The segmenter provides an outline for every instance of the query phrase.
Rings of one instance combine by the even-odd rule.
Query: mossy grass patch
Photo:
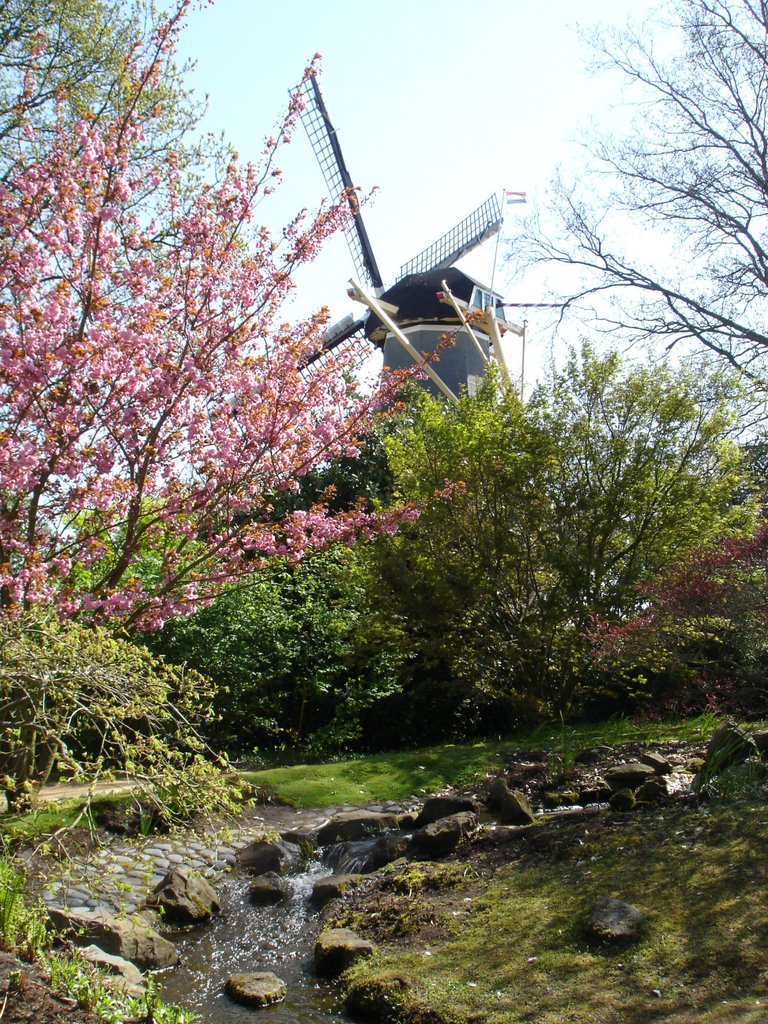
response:
[[[763,804],[641,812],[621,820],[565,827],[550,848],[538,843],[530,853],[517,851],[513,859],[476,860],[485,883],[472,886],[473,897],[443,915],[441,936],[432,927],[424,938],[414,931],[405,943],[387,945],[376,959],[353,969],[349,982],[372,981],[378,972],[419,979],[412,995],[415,1019],[429,1011],[434,1021],[482,1024],[640,1024],[650,1020],[666,1024],[763,1024],[768,1017],[768,919],[764,897],[768,884],[768,861],[763,855],[768,839],[768,808]],[[640,908],[645,917],[639,940],[629,946],[590,940],[586,927],[591,905],[599,895],[615,896]]]

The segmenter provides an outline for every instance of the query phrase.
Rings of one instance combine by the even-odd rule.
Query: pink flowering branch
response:
[[[16,169],[0,191],[0,601],[5,608],[52,601],[64,616],[87,614],[151,629],[211,598],[222,584],[257,570],[262,559],[276,553],[296,557],[309,549],[395,527],[395,513],[376,518],[360,509],[333,516],[323,506],[277,519],[270,503],[279,492],[296,490],[300,478],[317,464],[355,452],[378,396],[362,398],[354,387],[350,354],[339,353],[306,372],[307,357],[320,347],[327,317],[324,310],[291,327],[279,318],[296,268],[310,261],[347,215],[342,203],[297,216],[277,242],[255,218],[256,204],[273,189],[275,151],[291,134],[302,105],[298,89],[259,166],[231,161],[218,181],[188,193],[175,151],[150,156],[142,144],[151,118],[140,98],[155,83],[189,5],[183,1],[131,63],[129,97],[114,120],[81,119],[71,130],[62,120],[43,160]]]

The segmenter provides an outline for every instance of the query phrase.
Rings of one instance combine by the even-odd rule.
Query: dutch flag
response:
[[[526,192],[522,191],[506,191],[506,204],[507,206],[515,204],[526,204]]]

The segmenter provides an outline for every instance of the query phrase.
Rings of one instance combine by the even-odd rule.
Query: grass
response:
[[[547,748],[556,754],[564,771],[580,749],[599,744],[613,745],[629,742],[653,743],[675,739],[696,741],[708,738],[719,722],[711,716],[706,715],[683,722],[649,723],[636,724],[623,718],[600,724],[549,724],[505,740],[497,739],[465,745],[445,745],[420,750],[379,754],[321,764],[303,764],[244,773],[248,781],[271,792],[280,801],[299,808],[327,807],[338,804],[360,804],[389,800],[399,801],[433,792],[448,786],[470,785],[487,774],[499,769],[503,755],[513,749]]]
[[[80,797],[40,804],[35,809],[22,814],[5,813],[0,818],[0,838],[7,840],[14,845],[21,841],[51,834],[61,829],[69,828],[77,822],[83,812],[83,801]],[[112,794],[96,797],[92,800],[91,811],[94,816],[103,808],[114,807],[123,803],[127,808],[131,802],[130,792],[123,794]],[[87,821],[83,819],[81,823],[87,826]]]
[[[764,856],[768,835],[768,809],[762,805],[634,814],[622,827],[573,831],[570,847],[560,844],[545,861],[502,864],[461,911],[444,922],[444,940],[419,944],[418,937],[405,949],[392,947],[352,970],[353,982],[375,987],[379,978],[413,978],[408,1019],[483,1024],[641,1024],[664,1021],[679,1024],[763,1024],[768,1017],[768,925],[763,896],[768,885],[768,862]],[[618,897],[638,906],[646,915],[640,943],[618,949],[588,941],[584,927],[592,901],[601,894]]]

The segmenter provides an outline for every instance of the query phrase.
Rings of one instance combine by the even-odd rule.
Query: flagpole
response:
[[[494,257],[490,287],[491,292],[493,294],[499,244],[501,229],[496,233],[496,239]],[[506,191],[503,187],[501,193],[502,198],[501,200],[502,226],[504,222],[504,202],[506,195]]]

